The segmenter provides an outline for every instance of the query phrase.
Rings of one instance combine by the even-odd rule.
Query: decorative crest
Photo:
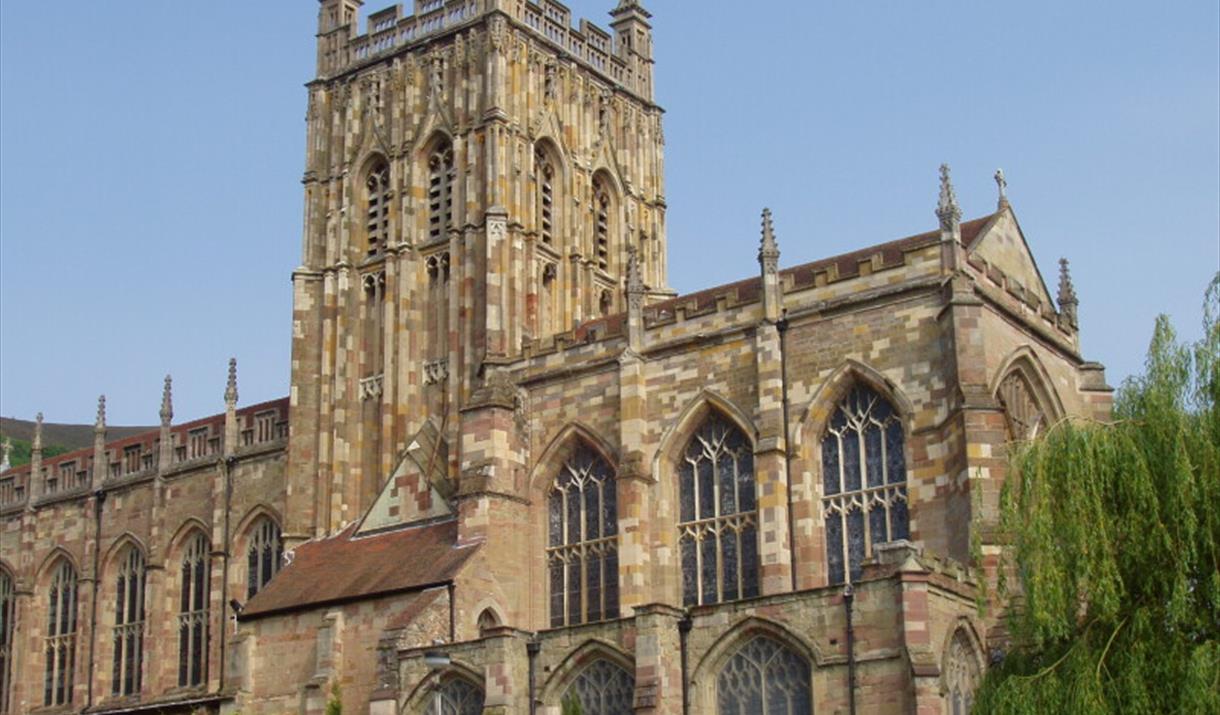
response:
[[[941,164],[940,169],[940,188],[939,199],[936,214],[940,222],[941,230],[955,230],[959,224],[962,215],[950,177],[950,169],[948,164]]]
[[[97,413],[95,423],[95,433],[100,433],[105,431],[106,423],[106,416],[105,411],[106,399],[104,394],[99,396],[98,401]]]
[[[228,377],[224,397],[226,404],[229,405],[235,404],[238,400],[237,381],[237,362],[235,358],[230,358],[228,368]]]
[[[780,254],[774,235],[771,211],[768,207],[762,210],[762,230],[758,258],[764,272],[769,274],[774,273],[778,270],[778,261]]]
[[[172,378],[168,373],[164,379],[163,392],[160,413],[161,424],[164,426],[169,426],[172,420],[173,415],[172,402]]]
[[[994,178],[998,188],[998,198],[997,209],[1002,210],[1008,207],[1009,203],[1006,191],[1008,184],[1002,169],[997,169],[995,173]]]

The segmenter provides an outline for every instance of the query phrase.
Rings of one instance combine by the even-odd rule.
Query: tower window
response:
[[[367,256],[377,256],[385,249],[389,235],[389,210],[390,204],[389,185],[389,166],[382,160],[370,172],[366,181],[366,218]]]
[[[209,542],[204,534],[196,533],[189,541],[181,565],[181,588],[178,620],[179,642],[178,683],[180,687],[196,686],[205,683],[207,666],[207,649],[209,630],[208,606],[209,600]]]
[[[443,238],[452,221],[452,188],[454,176],[454,162],[452,148],[447,144],[443,144],[432,153],[429,159],[429,181],[428,198],[429,220],[429,240],[437,240]]]
[[[113,631],[113,658],[112,691],[113,695],[130,695],[141,691],[141,680],[144,625],[144,605],[145,561],[141,551],[129,546],[121,562],[116,584],[115,623]]]
[[[535,163],[538,186],[538,231],[543,243],[549,245],[553,244],[554,217],[554,166],[543,151],[540,149],[535,152]]]
[[[604,186],[599,184],[595,186],[594,209],[594,216],[595,254],[598,268],[604,271],[608,269],[611,205],[610,195]]]
[[[48,594],[48,624],[44,641],[45,662],[44,667],[44,706],[71,704],[73,697],[73,675],[75,667],[75,639],[77,627],[77,577],[74,568],[65,560],[56,567]]]

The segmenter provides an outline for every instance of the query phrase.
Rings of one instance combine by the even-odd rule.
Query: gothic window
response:
[[[484,692],[480,687],[461,677],[450,677],[434,690],[432,702],[427,711],[428,715],[480,715],[483,711]]]
[[[549,536],[547,554],[549,572],[551,625],[555,627],[596,621],[618,617],[618,573],[616,485],[614,473],[606,461],[582,443],[577,447],[561,468],[551,485],[548,497],[548,522]]]
[[[191,459],[199,458],[208,455],[208,427],[204,427],[188,431],[189,457]]]
[[[268,583],[279,570],[282,553],[281,531],[278,525],[267,517],[261,517],[251,531],[251,537],[247,552],[248,569],[247,598],[252,597]]]
[[[554,188],[555,176],[554,165],[542,148],[535,148],[535,166],[537,186],[537,229],[542,242],[548,245],[553,243],[554,228],[555,196]]]
[[[958,629],[949,645],[945,663],[945,695],[947,702],[946,712],[950,715],[968,715],[972,708],[974,694],[981,678],[980,669],[970,640],[962,629]]]
[[[714,412],[704,422],[691,439],[678,466],[680,513],[679,534],[684,606],[707,604],[756,596],[759,588],[756,489],[752,446],[745,433]]]
[[[604,271],[609,269],[609,255],[613,201],[604,181],[595,181],[593,206],[594,218],[594,249],[598,268]]]
[[[365,212],[366,216],[367,256],[377,256],[382,252],[387,244],[389,232],[390,184],[390,173],[388,164],[383,159],[372,167],[366,179]]]
[[[141,681],[144,627],[144,609],[145,561],[142,553],[134,547],[128,547],[120,562],[116,586],[115,615],[113,634],[113,656],[112,693],[116,695],[130,695],[141,691]]]
[[[11,687],[11,666],[13,654],[14,627],[16,611],[16,604],[15,587],[13,579],[7,571],[0,569],[0,714],[9,712],[8,704]]]
[[[1014,441],[1029,440],[1036,436],[1044,425],[1046,420],[1045,414],[1034,398],[1029,383],[1021,372],[1015,370],[1002,380],[997,391],[997,396],[1005,414],[1009,440]]]
[[[811,715],[811,668],[807,660],[777,641],[767,636],[756,636],[733,655],[724,666],[717,679],[717,699],[719,715]]]
[[[77,624],[77,575],[71,564],[64,560],[55,567],[48,593],[48,623],[44,645],[45,658],[44,669],[44,705],[52,706],[72,703],[73,676],[75,667],[75,648]]]
[[[129,474],[134,474],[142,470],[141,447],[139,444],[125,447],[123,452],[124,458],[124,473]]]
[[[365,274],[362,279],[365,299],[362,308],[364,315],[364,326],[362,342],[363,354],[362,376],[366,378],[382,374],[384,370],[384,322],[385,308],[385,272]]]
[[[188,541],[181,565],[178,629],[179,646],[178,659],[178,683],[180,687],[196,686],[205,683],[207,666],[207,651],[209,636],[209,541],[203,533],[196,533]]]
[[[579,703],[581,715],[619,715],[633,712],[634,676],[623,668],[604,659],[598,659],[582,671],[568,688],[563,698],[563,702],[575,701]]]
[[[859,577],[863,560],[872,554],[873,545],[908,537],[908,509],[906,485],[905,440],[902,422],[890,403],[868,386],[855,385],[835,409],[822,441],[823,507],[830,584],[849,582]]]
[[[437,240],[444,237],[452,221],[453,200],[452,195],[454,176],[454,162],[452,148],[448,143],[443,143],[436,148],[429,157],[428,165],[429,173],[428,200],[429,232],[429,240]]]

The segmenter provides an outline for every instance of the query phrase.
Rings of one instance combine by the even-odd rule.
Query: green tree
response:
[[[1000,590],[1013,599],[1009,618],[1014,647],[989,673],[977,696],[975,713],[1220,713],[1220,273],[1204,298],[1204,336],[1194,346],[1179,344],[1167,317],[1157,319],[1143,375],[1126,381],[1117,395],[1111,424],[1063,422],[1017,452],[1003,498],[1002,525],[1011,540],[1009,569],[1020,581]]]

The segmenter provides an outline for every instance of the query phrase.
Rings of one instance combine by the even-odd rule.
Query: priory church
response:
[[[101,399],[92,447],[49,457],[36,431],[31,464],[0,471],[0,714],[354,714],[807,715],[811,713],[968,713],[981,676],[1007,645],[995,588],[999,567],[998,505],[1009,447],[1066,418],[1108,419],[1112,402],[1102,366],[1080,355],[1076,295],[1063,260],[1052,297],[998,176],[995,210],[963,217],[947,166],[926,188],[930,220],[903,238],[862,239],[856,252],[785,266],[769,212],[761,212],[755,271],[732,283],[678,295],[668,285],[663,113],[654,96],[651,15],[639,0],[619,0],[603,29],[553,0],[417,0],[362,15],[362,0],[319,0],[316,78],[308,83],[303,231],[293,288],[291,394],[269,403],[242,405],[233,361],[215,415],[180,421],[166,376],[158,430],[110,440]]]

